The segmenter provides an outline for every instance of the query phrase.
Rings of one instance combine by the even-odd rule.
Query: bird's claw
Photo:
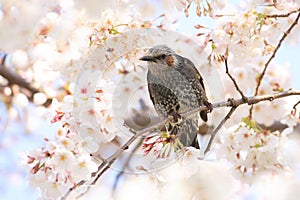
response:
[[[182,118],[180,114],[176,112],[173,112],[168,115],[172,117],[172,118],[170,122],[172,124],[179,124],[182,120]]]
[[[211,103],[207,101],[206,102],[205,100],[204,105],[208,108],[207,113],[211,113],[213,109],[213,107]]]

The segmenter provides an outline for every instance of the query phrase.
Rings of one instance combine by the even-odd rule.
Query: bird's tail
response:
[[[199,149],[199,145],[197,139],[197,135],[199,126],[198,122],[199,124],[198,118],[189,118],[184,120],[178,124],[172,125],[174,126],[170,125],[168,126],[173,126],[168,128],[171,132],[169,133],[178,136],[179,139],[181,143],[185,146],[192,146]]]

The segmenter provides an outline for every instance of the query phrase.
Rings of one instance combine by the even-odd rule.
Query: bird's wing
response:
[[[201,106],[205,104],[208,100],[206,95],[205,88],[202,77],[192,62],[188,59],[180,56],[182,58],[184,65],[180,66],[181,67],[180,72],[182,74],[186,77],[189,83],[191,83],[191,85],[195,91],[197,91],[196,95],[197,95],[199,106]],[[207,111],[201,111],[200,114],[202,120],[206,122],[207,120]]]
[[[205,87],[203,82],[203,78],[202,77],[194,65],[189,59],[182,57],[185,65],[186,70],[186,74],[185,75],[190,79],[187,81],[192,81],[193,85],[193,86],[197,87],[194,89],[198,89],[205,92]],[[199,84],[200,82],[200,86]],[[194,81],[195,80],[197,81]]]

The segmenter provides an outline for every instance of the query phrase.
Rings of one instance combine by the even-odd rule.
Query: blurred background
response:
[[[3,98],[1,99],[0,106],[0,191],[1,195],[0,199],[36,199],[38,195],[37,191],[30,188],[26,182],[26,171],[22,162],[24,162],[24,152],[28,152],[39,147],[43,146],[44,138],[51,138],[57,127],[55,127],[45,115],[45,111],[41,107],[40,112],[30,103],[25,106],[17,106],[13,109],[8,110],[8,106]],[[291,82],[294,88],[300,89],[300,74],[299,59],[300,45],[291,45],[284,43],[280,49],[275,59],[279,64],[287,66],[287,70],[291,72]],[[182,11],[178,16],[178,22],[177,31],[188,34],[192,34],[194,30],[195,20],[199,24],[212,27],[212,21],[205,17],[200,18],[191,14],[187,19]],[[75,0],[74,5],[78,8],[85,8],[86,12],[90,14],[91,19],[101,15],[99,10],[103,10],[106,3],[102,3],[100,8],[97,7],[99,1],[93,0],[86,1],[82,0]],[[157,5],[157,9],[149,16],[144,19],[152,19],[163,13],[163,5],[159,0],[151,1]],[[8,39],[0,35],[0,49],[6,51],[1,45],[5,46],[9,46],[10,40],[18,40],[18,37]],[[7,1],[2,0],[0,3],[0,10],[6,8]],[[0,11],[0,30],[5,31],[2,27],[3,19]],[[10,31],[18,30],[21,27],[12,26]],[[195,13],[195,7],[191,6],[191,13]],[[106,1],[109,8],[112,1]],[[142,1],[135,1],[143,7]],[[31,7],[32,5],[29,1],[26,6]],[[229,2],[239,3],[239,1],[232,1]],[[28,19],[25,15],[23,19]]]

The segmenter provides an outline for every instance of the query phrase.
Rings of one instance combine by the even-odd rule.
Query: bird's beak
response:
[[[155,58],[151,56],[144,56],[140,58],[139,59],[139,60],[146,61],[155,62]]]

